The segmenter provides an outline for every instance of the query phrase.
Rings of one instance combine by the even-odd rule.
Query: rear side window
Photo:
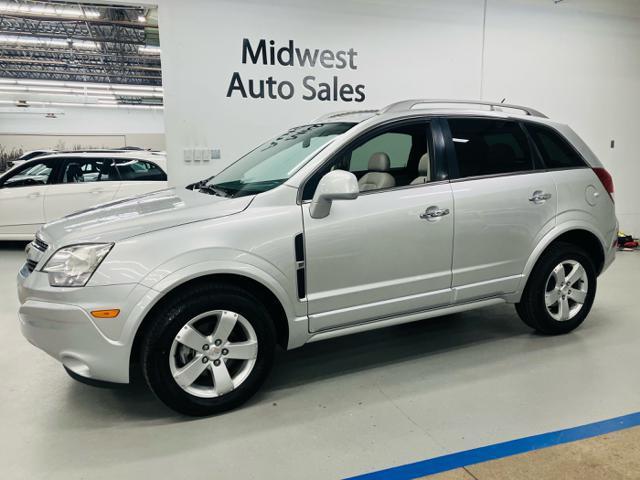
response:
[[[533,170],[534,168],[533,160],[526,135],[517,122],[488,119],[461,118],[448,120],[457,159],[460,178],[487,175],[505,174]]]
[[[576,151],[561,135],[549,128],[539,125],[527,124],[526,127],[534,141],[543,158],[546,168],[568,168],[585,166],[584,161]]]
[[[122,181],[166,181],[167,177],[164,171],[154,163],[142,160],[134,159],[129,159],[125,160],[116,160],[116,168]]]
[[[117,181],[118,177],[112,161],[108,159],[90,159],[75,158],[67,160],[62,177],[62,183],[85,183],[94,182]]]

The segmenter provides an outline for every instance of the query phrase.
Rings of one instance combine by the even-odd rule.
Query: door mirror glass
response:
[[[333,200],[352,200],[357,198],[359,193],[359,188],[356,176],[352,173],[342,170],[334,170],[323,176],[319,183],[312,200],[310,208],[310,214],[312,218],[324,218],[329,214]]]

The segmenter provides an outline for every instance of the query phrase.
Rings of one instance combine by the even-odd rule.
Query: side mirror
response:
[[[324,218],[329,214],[333,200],[351,200],[356,199],[359,193],[359,188],[357,179],[355,175],[349,172],[342,170],[334,170],[323,176],[317,187],[310,206],[310,216],[313,218]]]

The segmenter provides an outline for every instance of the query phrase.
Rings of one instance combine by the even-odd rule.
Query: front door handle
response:
[[[421,219],[425,219],[431,221],[432,221],[449,214],[450,210],[447,208],[440,208],[436,206],[430,206],[424,212],[419,215]]]
[[[89,192],[92,194],[98,194],[103,192],[104,190],[101,188],[96,188],[92,190]]]
[[[545,193],[539,190],[535,191],[534,191],[532,195],[528,200],[536,204],[540,204],[545,202],[545,201],[550,199],[553,196],[549,193]]]
[[[35,198],[40,197],[41,193],[39,192],[33,192],[28,194],[28,198]]]

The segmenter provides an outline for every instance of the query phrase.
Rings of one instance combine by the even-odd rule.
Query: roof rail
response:
[[[316,119],[313,123],[320,123],[327,120],[343,116],[359,114],[364,114],[368,113],[375,114],[379,111],[375,109],[365,109],[363,110],[339,111],[326,114]]]
[[[526,113],[526,115],[544,118],[548,118],[547,116],[536,110],[531,108],[522,106],[497,102],[473,100],[458,100],[418,99],[414,99],[412,100],[405,100],[388,105],[379,111],[380,114],[384,113],[395,112],[410,110],[417,105],[424,104],[451,104],[476,105],[489,106],[491,111],[500,111],[500,107],[520,110]]]

